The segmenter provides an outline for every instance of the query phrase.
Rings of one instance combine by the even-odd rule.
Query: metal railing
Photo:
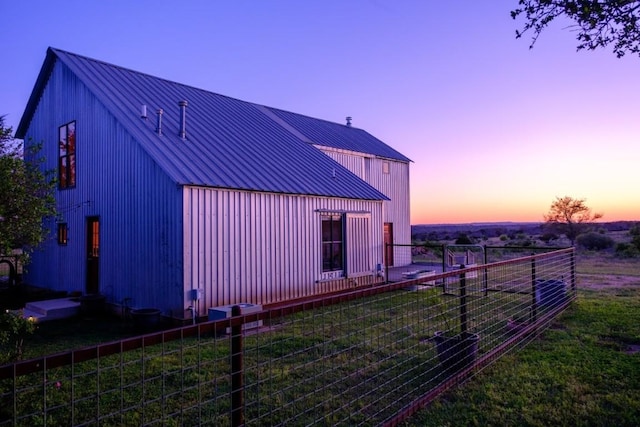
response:
[[[566,249],[422,278],[293,302],[243,316],[237,306],[231,318],[189,326],[7,365],[0,367],[0,426],[137,425],[397,425],[449,387],[467,379],[506,352],[517,349],[533,339],[576,297],[574,249]],[[447,283],[446,294],[436,283]]]

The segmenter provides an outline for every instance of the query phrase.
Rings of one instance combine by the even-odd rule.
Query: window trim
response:
[[[330,278],[338,278],[344,276],[345,266],[345,215],[336,213],[323,213],[321,216],[321,273],[325,276],[330,276]],[[334,246],[338,245],[339,249],[339,263],[334,259],[328,260],[328,269],[326,266],[327,260],[325,248],[327,244],[331,246],[328,254],[334,254]],[[325,240],[325,224],[329,222],[329,240]],[[339,236],[334,236],[336,222],[339,222]],[[333,255],[332,258],[336,257]]]
[[[77,183],[77,128],[76,121],[74,120],[58,127],[58,185],[59,189],[64,189],[75,188]],[[69,166],[63,171],[63,162],[65,162]],[[73,144],[69,144],[71,134],[73,137]],[[61,135],[64,130],[64,143]],[[69,132],[71,127],[73,128],[73,132]]]
[[[57,223],[57,241],[58,245],[62,246],[66,246],[68,243],[68,223],[64,223],[60,222],[62,223]]]

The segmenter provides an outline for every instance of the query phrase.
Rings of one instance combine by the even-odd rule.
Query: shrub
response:
[[[455,244],[460,245],[469,245],[474,244],[473,240],[466,234],[464,233],[460,233],[455,241]]]
[[[615,250],[616,256],[623,258],[634,258],[640,256],[640,251],[635,245],[628,243],[617,243]]]
[[[635,246],[636,251],[640,251],[640,225],[636,224],[630,229],[629,234],[632,238],[631,243],[631,245]]]
[[[24,339],[35,331],[35,326],[33,321],[24,318],[21,312],[14,313],[8,310],[0,314],[0,364],[8,363],[22,359]]]
[[[613,239],[611,237],[595,232],[590,232],[577,236],[576,241],[577,244],[588,250],[592,250],[597,251],[607,249],[613,247],[614,243]]]
[[[550,241],[555,240],[556,240],[560,237],[556,234],[551,232],[545,232],[540,236],[540,240],[548,244]]]

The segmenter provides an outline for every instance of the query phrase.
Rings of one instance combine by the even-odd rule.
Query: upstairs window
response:
[[[389,174],[390,172],[390,165],[388,161],[383,161],[382,164],[382,173],[385,174]]]
[[[68,188],[72,188],[76,186],[76,122],[73,121],[65,125],[59,127],[59,151],[58,170],[59,174],[58,178],[59,184],[59,188],[63,189]]]
[[[340,271],[343,270],[344,238],[343,232],[344,228],[342,215],[322,215],[322,272]]]

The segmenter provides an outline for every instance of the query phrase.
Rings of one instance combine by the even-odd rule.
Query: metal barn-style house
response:
[[[30,284],[71,293],[102,294],[112,306],[153,307],[178,320],[190,317],[189,306],[205,316],[208,308],[238,303],[265,304],[381,282],[385,266],[403,266],[411,263],[409,247],[396,247],[385,252],[385,243],[410,243],[409,200],[409,159],[368,133],[347,123],[339,124],[227,97],[56,49],[50,47],[15,135],[27,144],[43,142],[44,168],[57,170],[58,187],[55,194],[59,218],[49,224],[52,238],[34,253],[25,280]]]

